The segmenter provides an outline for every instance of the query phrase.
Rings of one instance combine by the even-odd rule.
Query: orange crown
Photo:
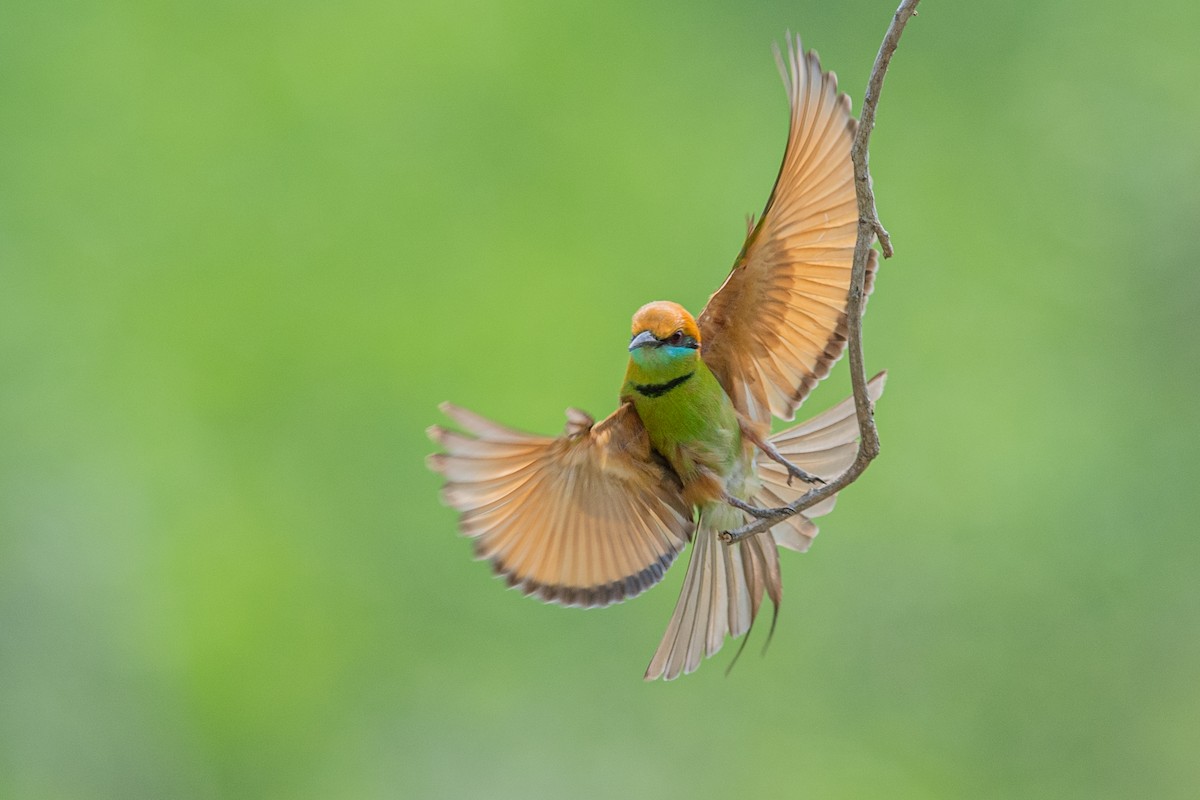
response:
[[[632,322],[632,334],[636,335],[647,330],[658,339],[666,339],[677,331],[681,331],[686,335],[692,337],[697,343],[701,343],[701,335],[695,319],[679,304],[669,301],[654,301],[643,306],[634,314]]]

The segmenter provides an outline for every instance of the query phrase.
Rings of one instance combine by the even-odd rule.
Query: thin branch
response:
[[[903,0],[894,15],[873,66],[865,93],[862,111],[851,150],[859,215],[856,245],[852,269],[847,311],[849,361],[855,406],[860,434],[859,447],[854,461],[847,470],[830,482],[812,489],[790,504],[774,509],[754,509],[752,514],[756,519],[743,527],[720,534],[722,539],[729,544],[766,530],[779,522],[827,499],[856,480],[880,452],[880,443],[873,416],[873,405],[868,395],[862,344],[862,316],[865,293],[866,268],[872,243],[878,238],[884,258],[890,258],[893,254],[890,236],[879,220],[869,170],[868,142],[874,127],[876,110],[885,75],[904,28],[911,16],[915,15],[919,0]]]

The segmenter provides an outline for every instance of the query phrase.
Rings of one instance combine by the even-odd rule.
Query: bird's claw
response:
[[[797,478],[809,484],[827,484],[825,480],[802,469],[793,464],[789,461],[785,461],[785,467],[788,473],[787,484],[790,488],[793,478]]]
[[[825,480],[804,470],[793,463],[786,457],[768,440],[760,438],[754,438],[756,445],[762,450],[765,455],[783,467],[787,473],[787,486],[792,486],[793,479],[798,478],[805,483],[814,484],[826,484]]]

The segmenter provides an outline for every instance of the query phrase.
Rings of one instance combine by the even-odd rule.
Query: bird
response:
[[[818,530],[812,519],[831,511],[836,495],[753,536],[726,545],[720,535],[753,519],[751,509],[782,506],[844,471],[856,457],[858,429],[851,397],[802,424],[771,434],[772,418],[794,421],[796,410],[842,355],[848,339],[847,310],[858,219],[851,150],[856,125],[848,96],[838,92],[836,74],[823,71],[816,51],[803,52],[800,37],[787,36],[786,54],[773,49],[789,98],[789,130],[781,167],[762,215],[749,219],[747,236],[726,279],[697,317],[673,301],[653,301],[633,314],[628,365],[614,413],[599,422],[581,410],[568,408],[566,429],[558,437],[522,433],[448,402],[439,407],[459,428],[434,425],[427,433],[440,448],[426,463],[445,479],[441,500],[460,513],[459,528],[507,585],[547,602],[577,607],[602,607],[634,597],[658,583],[689,542],[692,549],[679,598],[643,678],[670,680],[695,670],[728,640],[748,633],[767,595],[777,616],[783,593],[778,547],[805,553]],[[872,291],[878,256],[870,249],[864,291]],[[881,396],[886,372],[867,383],[872,403]]]

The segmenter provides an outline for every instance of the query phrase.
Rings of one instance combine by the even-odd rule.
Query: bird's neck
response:
[[[661,393],[671,390],[694,375],[696,369],[703,364],[692,349],[680,354],[673,354],[670,347],[648,352],[649,353],[635,353],[630,359],[626,376],[626,385],[630,387],[650,387],[648,391],[641,394],[653,393],[657,388]]]

